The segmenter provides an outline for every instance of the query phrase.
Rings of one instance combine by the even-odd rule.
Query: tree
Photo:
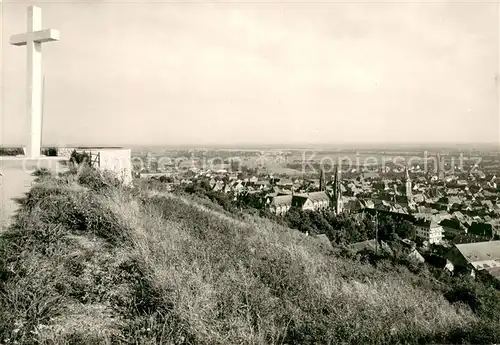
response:
[[[263,208],[264,206],[264,195],[261,193],[249,193],[245,191],[237,195],[236,205],[241,208],[251,208],[259,210]]]
[[[230,166],[231,172],[239,172],[240,170],[240,162],[237,160],[230,159]]]
[[[42,153],[46,156],[53,156],[53,157],[58,155],[57,149],[53,147],[49,147],[51,148],[47,148],[42,151]]]
[[[302,232],[308,232],[312,234],[316,233],[320,233],[317,228],[315,228],[311,219],[311,211],[304,211],[299,208],[292,207],[287,213],[284,218],[286,224],[291,228],[296,229]]]
[[[78,152],[75,150],[73,150],[70,157],[70,163],[75,164],[73,165],[88,164],[90,165],[90,156],[88,153],[84,152]]]
[[[382,240],[389,241],[393,241],[402,238],[415,239],[416,235],[415,227],[410,222],[406,220],[401,217],[392,215],[378,215],[378,237]]]
[[[160,176],[158,180],[160,181],[158,182],[165,183],[173,183],[173,179],[172,177],[161,175],[163,176]]]

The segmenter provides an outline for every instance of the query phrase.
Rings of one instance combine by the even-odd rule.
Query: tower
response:
[[[439,153],[437,153],[437,172],[438,180],[444,180],[444,165]]]
[[[412,184],[411,180],[409,176],[409,172],[407,167],[405,167],[405,195],[409,201],[412,197]]]
[[[341,189],[341,173],[338,168],[338,164],[336,167],[335,173],[334,188],[334,194],[335,212],[337,215],[343,212],[342,192]]]
[[[325,176],[323,168],[321,166],[320,172],[319,183],[319,187],[320,191],[324,191],[325,189]]]
[[[437,153],[436,158],[436,168],[435,170],[438,177],[439,180],[440,172],[441,163],[440,160],[440,155],[441,154]]]

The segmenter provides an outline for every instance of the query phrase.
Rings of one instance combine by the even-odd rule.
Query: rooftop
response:
[[[296,194],[295,197],[299,197],[311,199],[309,200],[313,201],[318,201],[325,200],[329,201],[329,197],[328,196],[324,191],[319,191],[321,192],[315,192]]]
[[[286,205],[287,206],[291,206],[292,202],[292,195],[282,195],[280,196],[274,196],[272,200],[271,204],[275,206],[282,206]]]
[[[484,261],[491,260],[500,259],[500,241],[484,241],[486,242],[481,242],[461,244],[456,245],[456,247],[460,252],[469,262]]]

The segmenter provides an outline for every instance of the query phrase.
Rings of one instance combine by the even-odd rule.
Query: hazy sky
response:
[[[195,144],[385,142],[498,142],[500,129],[495,77],[498,72],[498,11],[496,3],[420,2],[353,3],[315,2],[198,2],[194,3],[79,1],[26,2],[18,0],[4,0],[1,10],[2,127],[0,141],[4,145],[21,145],[26,137],[25,92],[26,48],[8,45],[11,34],[26,32],[26,9],[29,4],[39,5],[43,11],[43,27],[61,30],[60,42],[44,44],[44,66],[46,78],[43,145],[100,144]]]

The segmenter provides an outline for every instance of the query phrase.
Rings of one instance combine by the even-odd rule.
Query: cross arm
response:
[[[27,42],[32,41],[39,43],[41,43],[59,40],[59,31],[52,29],[47,29],[38,31],[21,34],[13,35],[10,40],[10,44],[18,46],[22,46],[27,44]]]

